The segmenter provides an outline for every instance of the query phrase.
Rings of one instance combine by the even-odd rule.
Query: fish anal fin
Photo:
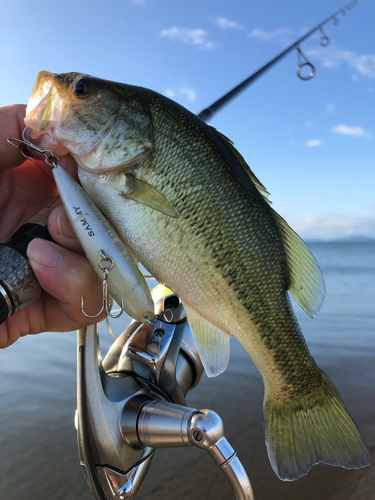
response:
[[[214,377],[225,371],[228,363],[230,351],[230,335],[221,331],[195,310],[195,309],[183,304],[187,315],[188,322],[193,334],[195,342],[205,370],[208,377]]]
[[[163,194],[151,185],[139,179],[134,174],[126,174],[126,186],[127,190],[121,193],[124,198],[133,200],[147,206],[152,209],[160,212],[172,218],[178,218],[178,214],[170,203]]]
[[[271,209],[275,220],[280,231],[284,246],[289,274],[289,289],[295,299],[310,317],[314,317],[318,312],[324,300],[325,294],[325,285],[322,273],[314,257],[304,242],[293,230],[281,216]]]

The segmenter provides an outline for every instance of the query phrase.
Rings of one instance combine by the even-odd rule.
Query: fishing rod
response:
[[[213,116],[240,93],[253,83],[261,76],[270,69],[289,53],[294,49],[297,49],[298,55],[297,76],[303,80],[310,80],[315,74],[315,68],[311,62],[309,62],[298,46],[319,29],[321,34],[319,43],[325,48],[331,42],[321,27],[330,21],[336,26],[339,22],[337,17],[340,13],[343,16],[361,0],[355,0],[346,5],[327,18],[305,34],[263,66],[248,77],[236,86],[198,114],[199,118],[206,122],[211,120]],[[308,76],[303,76],[301,73],[302,68],[307,66],[311,67],[311,71]],[[302,57],[306,62],[301,62]]]

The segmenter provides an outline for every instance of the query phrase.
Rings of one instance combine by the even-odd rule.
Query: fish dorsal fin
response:
[[[132,174],[126,174],[126,192],[122,192],[121,194],[124,198],[133,200],[145,205],[166,215],[173,218],[178,218],[179,216],[169,201],[165,197],[164,195],[151,185],[139,179]]]
[[[266,188],[251,170],[245,160],[239,152],[234,146],[233,142],[228,138],[213,127],[210,127],[220,138],[225,144],[228,148],[235,156],[239,162],[244,171],[247,173],[257,189],[263,197],[267,203],[271,204],[272,203],[269,198],[270,194]]]
[[[208,377],[214,377],[225,371],[228,363],[230,350],[230,335],[222,332],[214,326],[194,309],[184,303],[184,308],[186,312],[189,325],[192,331],[197,348],[205,370]]]
[[[324,300],[325,294],[325,285],[322,273],[314,257],[304,242],[293,230],[281,216],[272,209],[273,216],[279,228],[284,245],[289,273],[289,289],[295,299],[310,317],[314,317],[318,312]]]
[[[298,303],[310,317],[314,317],[319,310],[324,300],[325,294],[325,288],[324,279],[320,269],[315,259],[303,241],[290,227],[284,219],[271,209],[281,234],[284,245],[289,273],[289,289]],[[272,204],[268,197],[270,194],[265,187],[253,173],[242,156],[234,146],[232,141],[212,127],[210,128],[215,132],[237,159],[245,172],[247,173],[257,189],[263,197],[267,203]]]

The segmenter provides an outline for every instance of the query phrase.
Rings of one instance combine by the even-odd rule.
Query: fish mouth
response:
[[[63,99],[60,97],[54,84],[54,79],[56,75],[47,71],[43,71],[38,73],[26,110],[25,124],[30,130],[30,139],[39,147],[43,149],[53,149],[54,154],[62,155],[67,154],[69,151],[65,146],[54,139],[54,131],[61,119],[64,109],[66,105]]]
[[[29,129],[29,137],[40,149],[51,150],[55,155],[62,156],[69,153],[76,158],[88,154],[99,148],[101,143],[111,132],[115,123],[115,117],[111,117],[103,129],[94,135],[84,139],[81,137],[76,140],[62,137],[61,129],[59,132],[58,127],[67,115],[70,102],[68,93],[57,80],[59,75],[46,71],[42,71],[38,73],[26,110],[25,124]],[[77,74],[77,78],[81,78],[83,75]]]
[[[37,78],[35,83],[27,105],[25,123],[29,127],[34,131],[40,131],[41,134],[49,125],[52,117],[53,101],[56,100],[56,93],[52,93],[55,74],[46,71],[38,72]]]

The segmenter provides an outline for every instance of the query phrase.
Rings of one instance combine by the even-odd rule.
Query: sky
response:
[[[115,81],[147,87],[172,98],[194,113],[199,112],[266,63],[305,33],[345,5],[338,0],[264,0],[256,2],[251,0],[68,0],[59,3],[48,0],[0,0],[0,106],[27,102],[38,71],[45,70],[57,73],[76,71]],[[296,77],[297,53],[295,49],[215,116],[210,124],[232,140],[255,174],[270,191],[273,206],[303,238],[330,240],[351,236],[375,237],[375,40],[373,26],[375,3],[371,0],[364,0],[337,16],[338,24],[327,23],[322,29],[331,42],[325,48],[319,44],[319,31],[300,45],[302,52],[316,67],[316,76],[307,82]]]

